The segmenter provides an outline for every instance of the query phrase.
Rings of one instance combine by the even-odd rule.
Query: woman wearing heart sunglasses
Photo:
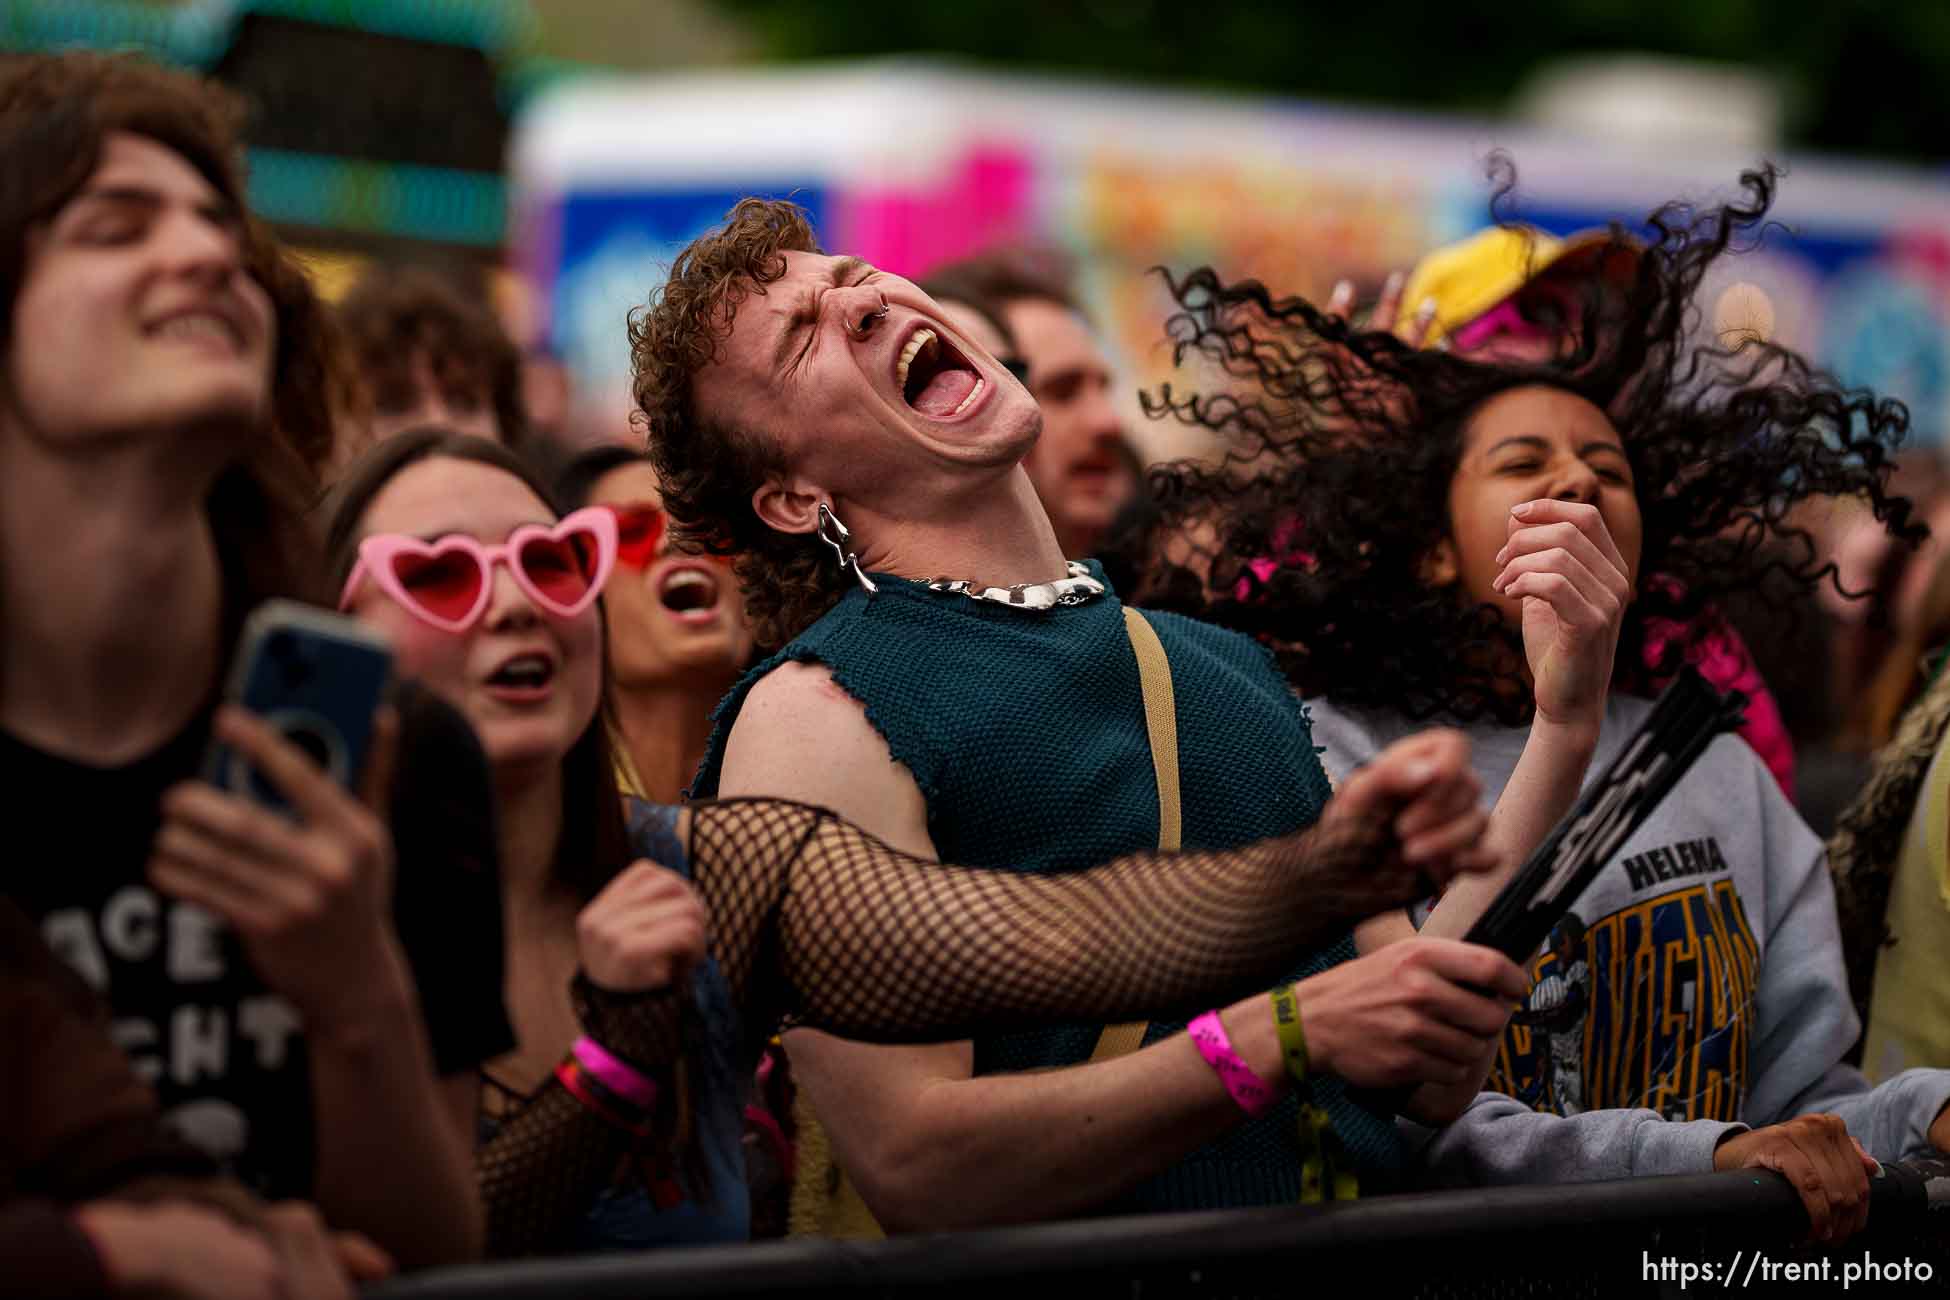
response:
[[[434,429],[401,435],[368,452],[341,481],[327,527],[327,553],[344,608],[393,636],[401,669],[460,707],[478,729],[499,793],[509,999],[518,1047],[482,1071],[490,1122],[476,1156],[494,1254],[741,1237],[746,1227],[738,1112],[759,1048],[784,1018],[881,1041],[950,1040],[984,1024],[1123,1019],[1232,988],[1256,990],[1300,947],[1416,894],[1424,863],[1481,858],[1448,846],[1408,864],[1392,827],[1416,822],[1424,839],[1481,832],[1480,813],[1449,822],[1467,793],[1440,782],[1407,799],[1356,776],[1313,829],[1227,853],[1136,854],[1085,872],[1045,877],[921,864],[823,810],[779,800],[735,799],[676,809],[619,797],[603,721],[604,650],[599,589],[614,567],[614,536],[602,513],[559,516],[532,470],[499,445]],[[1317,1069],[1328,1070],[1386,1031],[1325,1005],[1309,1029]],[[1221,1088],[1190,1046],[1178,1041],[1194,1083]],[[1263,1083],[1277,1095],[1286,1074],[1275,1049]]]
[[[604,1132],[610,1165],[568,1197],[530,1166],[582,1118],[548,1112],[555,1070],[581,1031],[568,988],[579,967],[614,988],[664,985],[702,953],[702,913],[678,877],[632,859],[681,857],[667,845],[668,819],[646,814],[634,828],[626,823],[603,721],[604,639],[598,597],[618,560],[615,514],[598,506],[559,516],[535,472],[500,445],[436,429],[419,429],[388,439],[351,464],[334,493],[326,537],[328,572],[344,609],[388,633],[401,668],[460,709],[473,724],[489,760],[498,801],[509,1007],[518,1045],[481,1071],[485,1137],[478,1160],[485,1186],[535,1194],[545,1200],[546,1233],[517,1224],[520,1197],[504,1194],[490,1211],[490,1249],[499,1254],[743,1238],[745,1214],[735,1090],[722,1089],[692,1116],[699,1160],[689,1170],[660,1170],[611,1186],[619,1146]],[[727,1074],[735,1035],[721,978],[705,970],[696,982],[709,993],[692,1014],[708,1018],[708,1078]],[[620,957],[617,935],[631,932]]]

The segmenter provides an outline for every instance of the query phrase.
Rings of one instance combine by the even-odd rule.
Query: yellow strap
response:
[[[1159,849],[1175,851],[1181,846],[1181,814],[1175,705],[1169,662],[1163,647],[1150,623],[1136,610],[1126,605],[1122,611],[1138,665],[1147,725],[1159,795]]]
[[[1126,605],[1122,612],[1138,666],[1147,726],[1159,796],[1159,849],[1175,851],[1181,846],[1181,813],[1174,695],[1167,654],[1149,622],[1136,610]],[[1149,1022],[1129,1022],[1105,1026],[1090,1059],[1094,1062],[1118,1058],[1140,1048]]]
[[[797,1179],[792,1195],[790,1236],[876,1237],[885,1235],[850,1181],[833,1161],[825,1133],[801,1092],[794,1106],[798,1122]],[[1137,662],[1159,796],[1159,849],[1168,851],[1180,848],[1181,822],[1175,703],[1167,655],[1152,626],[1135,610],[1125,606],[1124,617]],[[1142,1044],[1149,1022],[1138,1021],[1104,1026],[1091,1057],[1093,1063],[1134,1053]],[[618,743],[614,751],[627,762],[627,750]]]
[[[819,1236],[845,1239],[879,1239],[886,1234],[834,1158],[827,1133],[817,1117],[804,1090],[797,1089],[792,1103],[795,1126],[795,1177],[789,1200],[787,1235],[792,1237]]]
[[[646,802],[650,802],[645,786],[638,772],[624,737],[618,728],[605,721],[614,770],[620,793],[627,797],[633,797]]]
[[[1139,1021],[1106,1025],[1102,1031],[1090,1059],[1093,1063],[1117,1058],[1135,1052],[1141,1046],[1149,1022]]]

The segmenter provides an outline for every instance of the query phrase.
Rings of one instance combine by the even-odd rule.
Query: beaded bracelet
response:
[[[1203,1058],[1218,1075],[1230,1096],[1249,1117],[1257,1118],[1265,1114],[1278,1100],[1277,1094],[1263,1083],[1232,1046],[1217,1010],[1205,1012],[1187,1025],[1187,1032]]]

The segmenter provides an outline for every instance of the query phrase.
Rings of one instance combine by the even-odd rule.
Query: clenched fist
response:
[[[580,913],[576,926],[582,972],[597,987],[617,993],[657,991],[680,981],[705,956],[708,919],[703,903],[683,876],[642,858],[614,878]]]
[[[1346,780],[1326,806],[1319,822],[1305,834],[1318,867],[1308,887],[1324,891],[1345,890],[1364,901],[1358,915],[1369,915],[1432,895],[1457,874],[1485,871],[1497,864],[1493,850],[1482,841],[1489,821],[1480,806],[1483,788],[1470,766],[1468,741],[1459,731],[1439,729],[1423,732],[1396,742]]]

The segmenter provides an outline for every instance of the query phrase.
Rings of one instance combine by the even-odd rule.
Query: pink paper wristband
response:
[[[1231,1097],[1248,1117],[1259,1118],[1278,1102],[1278,1095],[1261,1080],[1233,1048],[1217,1011],[1207,1011],[1189,1023],[1186,1031],[1203,1058],[1219,1077]]]
[[[656,1083],[610,1053],[592,1038],[585,1035],[578,1038],[573,1045],[571,1051],[583,1068],[606,1088],[625,1100],[647,1111],[653,1109],[659,1092]]]

